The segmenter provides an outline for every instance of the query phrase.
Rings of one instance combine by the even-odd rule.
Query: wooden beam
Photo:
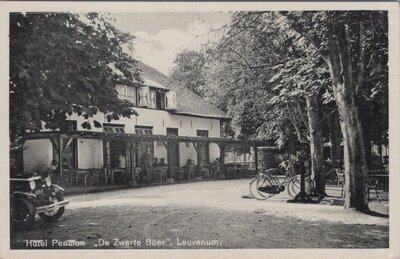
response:
[[[63,140],[60,136],[59,141],[59,171],[60,169],[59,177],[59,181],[62,186],[64,184],[63,173],[63,167],[64,159],[63,155],[64,151],[62,147],[63,147]]]
[[[257,145],[254,145],[255,159],[255,170],[257,176],[258,174],[258,149]]]
[[[65,145],[63,149],[64,150],[66,150],[71,143],[72,143],[73,139],[74,138],[69,138],[67,143]]]
[[[231,144],[248,145],[255,145],[268,147],[272,149],[276,149],[275,147],[271,147],[268,143],[264,141],[254,140],[239,140],[223,138],[192,137],[184,136],[178,136],[156,135],[143,135],[123,133],[110,133],[100,132],[78,131],[71,131],[71,132],[60,134],[60,132],[50,132],[28,133],[25,135],[25,139],[56,139],[62,136],[62,138],[83,138],[106,139],[129,139],[145,141],[153,141],[170,140],[174,140],[182,142],[186,142],[219,143]]]
[[[111,165],[110,148],[110,142],[111,141],[107,140],[105,142],[105,154],[106,162],[105,160],[106,166],[106,168],[109,174],[111,173]],[[106,173],[106,177],[105,181],[107,185],[107,175]]]
[[[193,146],[197,153],[198,153],[198,143],[194,142],[190,142],[194,145]]]
[[[218,146],[219,146],[220,152],[220,175],[224,175],[224,170],[225,154],[225,146],[226,148],[225,144],[220,143]]]

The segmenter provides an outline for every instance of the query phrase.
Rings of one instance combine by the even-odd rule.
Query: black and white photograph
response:
[[[114,4],[109,2],[110,9],[86,4],[84,9],[62,9],[41,5],[42,9],[10,7],[1,16],[8,22],[1,46],[6,52],[5,97],[9,106],[4,108],[5,129],[4,153],[7,157],[2,178],[4,186],[3,223],[10,221],[5,236],[9,253],[1,253],[3,258],[14,258],[10,253],[35,250],[56,252],[68,259],[70,250],[86,252],[109,249],[126,251],[133,257],[141,252],[193,251],[193,257],[210,250],[209,259],[219,251],[247,252],[245,258],[268,258],[270,249],[290,250],[296,258],[295,249],[328,249],[352,251],[367,249],[367,258],[400,258],[399,248],[392,236],[399,198],[396,184],[398,165],[398,135],[392,105],[398,105],[398,32],[392,37],[393,25],[398,25],[398,3],[365,4],[356,2],[352,7],[325,8],[278,6],[217,3],[198,4],[194,3],[164,3],[166,9],[153,5],[129,3],[127,8],[112,8]]]

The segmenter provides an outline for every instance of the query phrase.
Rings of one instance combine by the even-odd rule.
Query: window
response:
[[[127,100],[136,105],[136,88],[134,87],[123,85],[117,84],[116,87],[117,93],[118,91],[118,96],[120,99]]]
[[[116,124],[103,124],[103,131],[107,133],[122,133],[126,132],[124,130],[124,125]]]
[[[178,136],[178,129],[176,128],[167,128],[166,131],[167,136]]]
[[[197,136],[200,137],[208,137],[208,130],[197,130]]]
[[[166,98],[165,99],[165,109],[167,110],[171,110],[176,109],[177,104],[177,100],[176,92],[174,91],[169,91],[165,93]]]
[[[150,108],[155,109],[156,107],[156,91],[154,90],[149,90],[149,97],[148,108]]]
[[[120,99],[124,99],[126,96],[126,86],[124,85],[117,84],[116,87],[117,93],[118,91],[118,96]]]
[[[66,120],[62,126],[61,127],[61,131],[65,132],[72,131],[76,131],[77,129],[77,122],[73,120]]]
[[[136,87],[132,87],[128,86],[127,89],[127,93],[126,100],[127,100],[134,104],[135,106],[136,104]]]
[[[138,90],[139,99],[138,106],[141,107],[146,107],[148,106],[149,98],[149,87],[140,87]]]
[[[135,133],[141,135],[153,135],[153,127],[139,126],[135,126]]]
[[[165,109],[165,93],[160,91],[157,91],[156,96],[156,105],[157,107],[155,108],[163,110]]]

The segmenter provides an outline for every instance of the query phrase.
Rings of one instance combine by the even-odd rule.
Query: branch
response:
[[[303,122],[309,132],[309,125],[308,120],[305,116],[303,112],[303,109],[302,109],[300,101],[299,101],[297,97],[295,100],[296,106],[300,116],[300,118]]]
[[[245,63],[248,69],[252,70],[253,69],[261,68],[271,65],[269,64],[263,64],[255,66],[251,65],[245,57],[231,47],[229,47],[229,51],[230,50],[240,57]]]
[[[297,132],[298,139],[300,143],[309,143],[309,141],[302,136],[300,129],[293,113],[287,102],[286,105],[288,110],[289,118],[289,119],[295,128],[296,134]]]
[[[254,19],[251,21],[250,22],[246,27],[237,32],[232,35],[231,35],[227,38],[225,39],[228,40],[238,35],[248,29],[248,27],[256,21],[257,21],[259,17],[261,17],[265,12],[266,14],[266,11],[262,12],[258,12],[254,13],[255,12],[248,13],[246,14],[241,17],[242,18],[247,15],[256,14],[258,14],[255,19]]]

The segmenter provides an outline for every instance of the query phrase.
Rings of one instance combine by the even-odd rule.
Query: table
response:
[[[383,190],[386,191],[388,190],[389,174],[379,173],[378,174],[374,173],[375,174],[368,174],[368,178],[374,178],[378,179],[379,183],[382,183],[383,185]]]

